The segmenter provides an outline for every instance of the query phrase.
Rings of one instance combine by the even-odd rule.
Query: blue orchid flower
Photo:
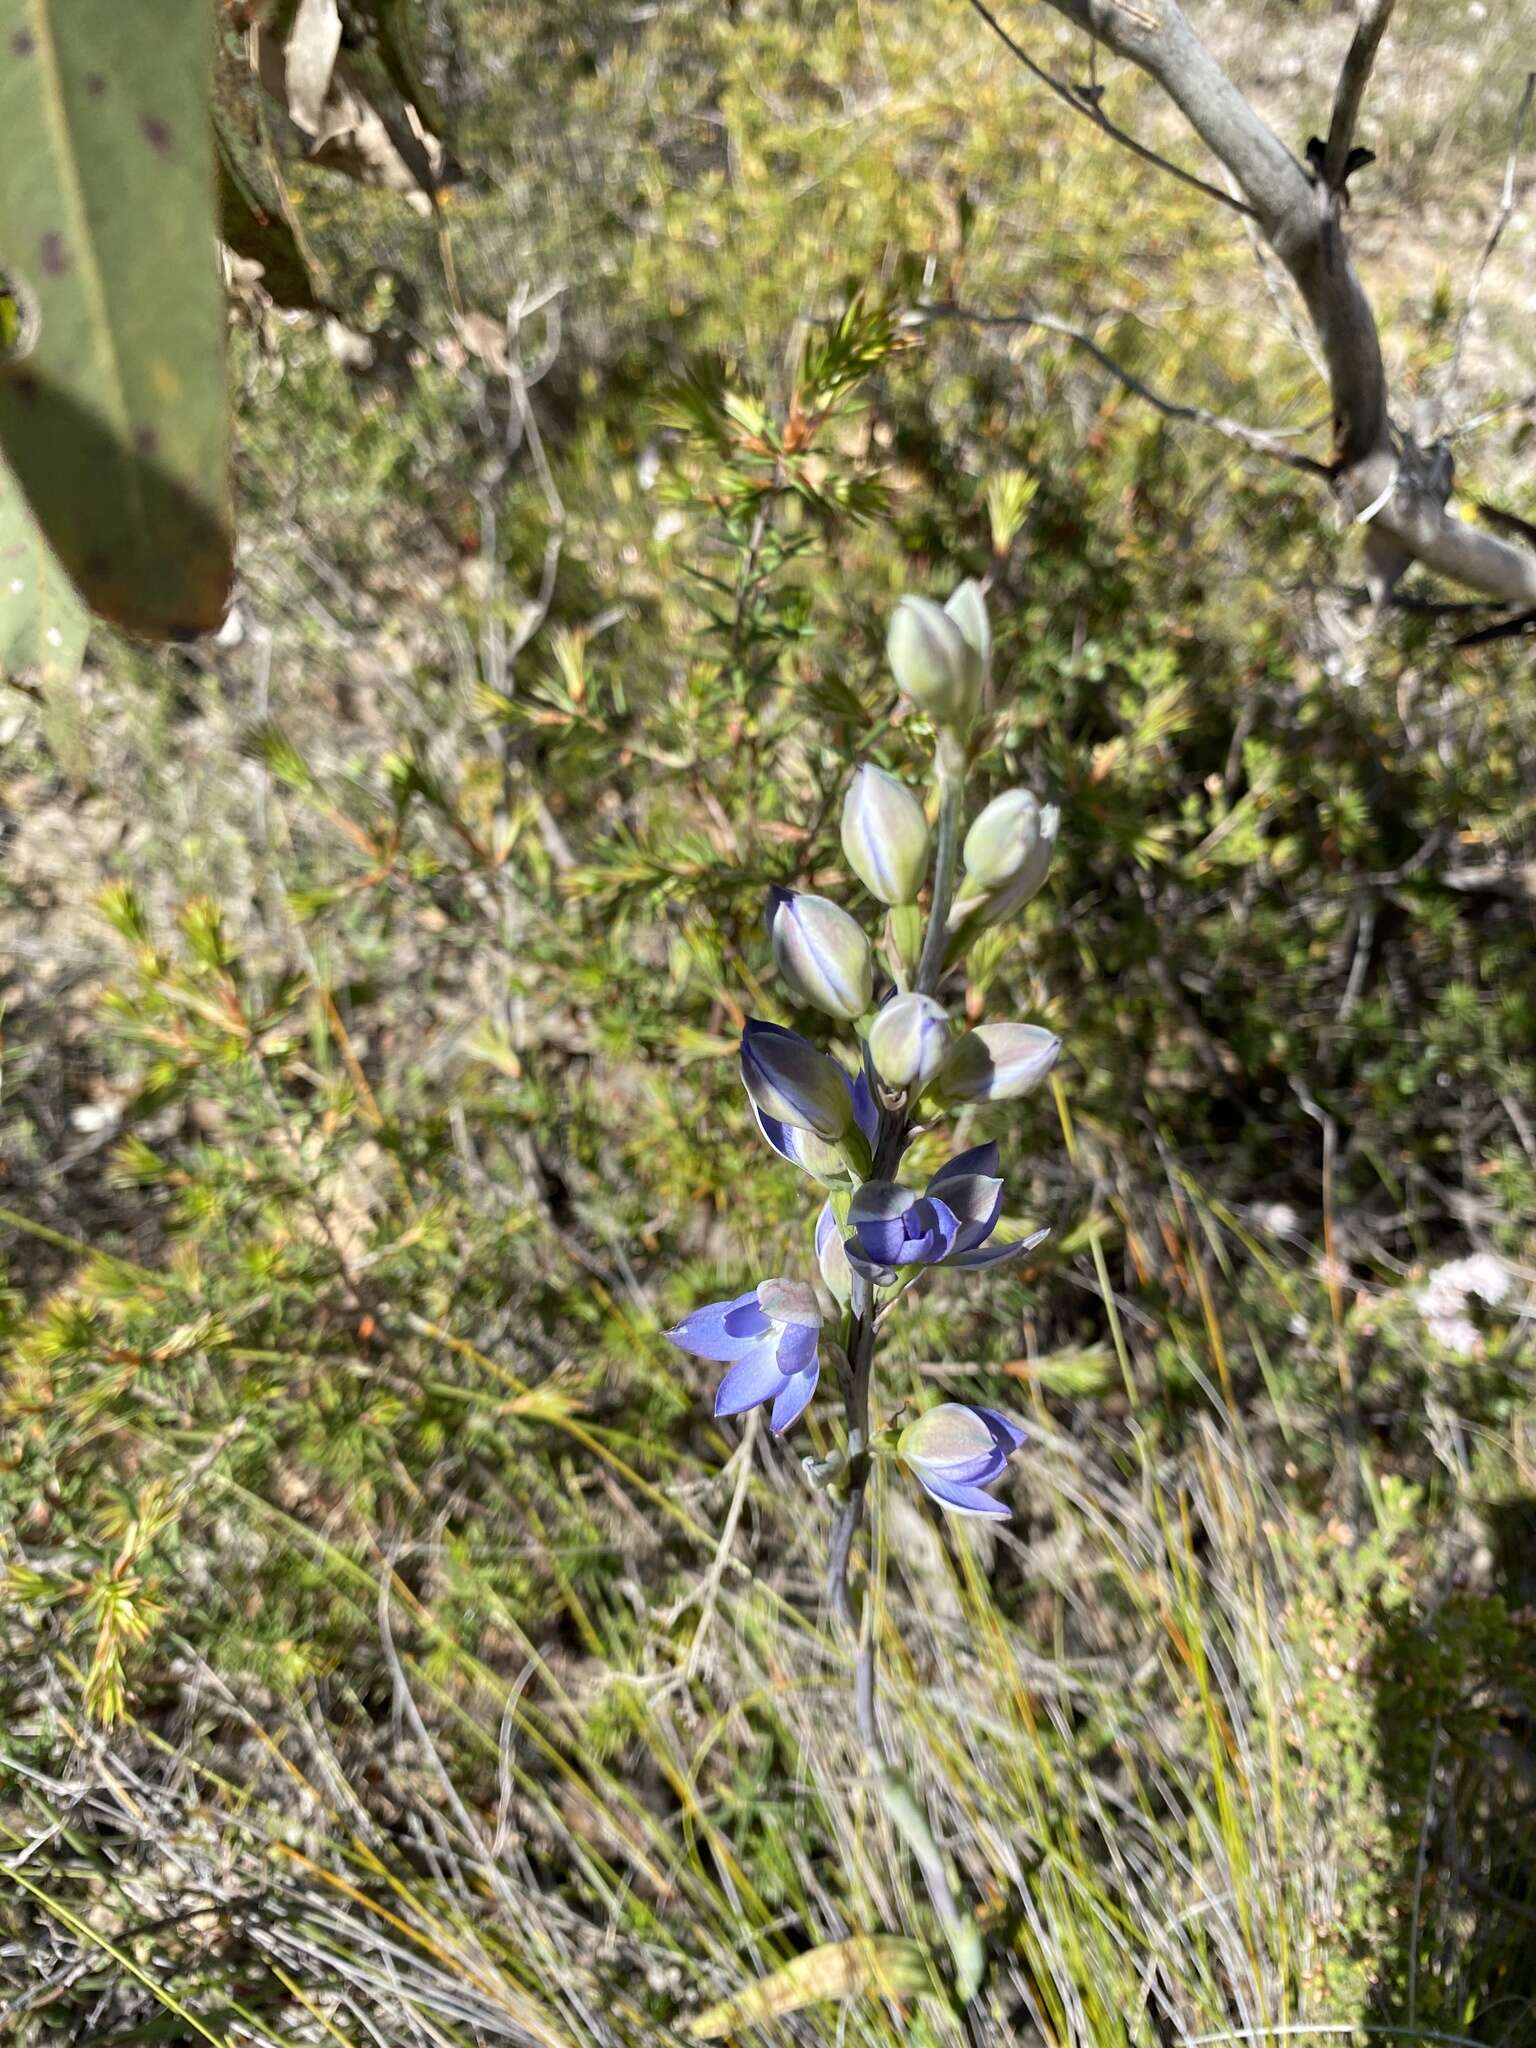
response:
[[[823,1134],[839,1120],[827,1098],[841,1093],[842,1113],[872,1148],[878,1135],[879,1111],[864,1072],[852,1079],[839,1064],[792,1030],[750,1019],[742,1045],[743,1071],[756,1120],[765,1140],[778,1155],[825,1183],[847,1181],[847,1165],[838,1145]],[[805,1122],[791,1122],[774,1110],[790,1107]],[[814,1113],[819,1129],[809,1122]]]
[[[989,1408],[958,1403],[942,1403],[926,1411],[905,1427],[897,1441],[897,1453],[932,1499],[951,1513],[1007,1519],[1010,1509],[983,1490],[1001,1476],[1008,1459],[1025,1443],[1027,1431],[1004,1414]]]
[[[1024,1254],[1042,1242],[1048,1232],[1044,1229],[1020,1241],[988,1244],[1002,1211],[1003,1181],[998,1175],[999,1151],[995,1141],[956,1155],[933,1175],[921,1195],[893,1181],[868,1181],[855,1192],[849,1209],[849,1264],[868,1277],[887,1280],[902,1266],[940,1264],[969,1269],[995,1265]]]
[[[717,1388],[713,1412],[719,1419],[739,1414],[771,1401],[771,1429],[781,1435],[799,1417],[814,1393],[819,1375],[819,1332],[822,1319],[813,1290],[806,1284],[776,1277],[729,1301],[716,1302],[695,1310],[667,1335],[684,1352],[730,1366]]]

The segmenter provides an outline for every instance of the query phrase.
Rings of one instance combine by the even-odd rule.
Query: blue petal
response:
[[[1010,1514],[1009,1508],[975,1486],[941,1479],[914,1466],[918,1479],[930,1496],[949,1512],[1006,1520]]]
[[[1022,1239],[1008,1243],[992,1244],[965,1250],[954,1255],[948,1262],[952,1267],[972,1270],[1001,1264],[1030,1252],[1041,1244],[1051,1234],[1048,1226]]]
[[[917,1201],[911,1191],[892,1181],[868,1181],[856,1191],[850,1206],[849,1219],[860,1249],[867,1259],[886,1265],[896,1264],[902,1258],[909,1236],[907,1220]]]
[[[814,1246],[818,1260],[822,1259],[831,1240],[839,1235],[839,1228],[830,1198],[823,1205],[818,1215],[814,1232]]]
[[[692,1355],[719,1362],[728,1362],[742,1357],[759,1343],[769,1327],[767,1318],[762,1316],[753,1290],[727,1301],[707,1305],[693,1312],[667,1334],[671,1342]],[[755,1328],[748,1311],[752,1311],[756,1319]]]
[[[819,1364],[814,1360],[810,1369],[796,1374],[788,1380],[774,1402],[771,1414],[771,1429],[775,1435],[784,1433],[801,1415],[814,1393],[819,1377]]]
[[[929,1192],[934,1191],[945,1181],[958,1176],[973,1175],[996,1177],[999,1171],[1000,1157],[998,1145],[994,1140],[956,1155],[934,1173],[928,1184]]]
[[[973,1411],[982,1417],[1000,1440],[999,1447],[1003,1449],[1006,1456],[1019,1449],[1027,1441],[1028,1433],[1024,1427],[1007,1415],[994,1409],[978,1406]]]
[[[715,1417],[722,1418],[739,1414],[777,1396],[783,1389],[786,1377],[777,1364],[771,1343],[765,1342],[759,1348],[733,1364],[717,1388],[714,1406]]]
[[[862,1070],[849,1084],[856,1120],[859,1128],[872,1146],[877,1142],[880,1119],[880,1112],[865,1074]]]
[[[906,1262],[918,1260],[926,1263],[944,1259],[960,1239],[965,1226],[953,1208],[943,1200],[925,1196],[915,1207],[914,1220],[920,1218],[924,1226],[924,1250],[920,1252],[908,1251]]]
[[[792,1163],[800,1164],[791,1146],[792,1133],[789,1126],[768,1116],[754,1102],[752,1106],[760,1130],[765,1140],[777,1154]]]
[[[780,1324],[776,1343],[775,1356],[780,1371],[786,1376],[806,1373],[816,1368],[818,1353],[819,1327]]]

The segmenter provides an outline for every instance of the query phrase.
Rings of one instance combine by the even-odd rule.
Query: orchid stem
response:
[[[965,755],[963,742],[955,732],[944,728],[939,735],[936,757],[936,770],[940,801],[936,852],[929,923],[914,984],[919,993],[933,996],[943,975],[947,945],[949,914],[953,900],[962,815]]]
[[[894,1823],[914,1857],[934,1911],[954,1954],[962,2005],[974,1993],[981,1967],[979,1939],[974,1920],[958,1906],[946,1866],[920,1804],[907,1782],[891,1771],[880,1737],[876,1707],[877,1660],[873,1593],[867,1589],[861,1611],[855,1607],[849,1576],[855,1544],[863,1518],[871,1465],[870,1391],[878,1321],[873,1281],[854,1273],[846,1337],[849,1372],[846,1383],[847,1485],[832,1526],[826,1594],[840,1624],[855,1632],[854,1705],[859,1738]],[[947,929],[959,856],[965,756],[963,741],[948,729],[940,732],[935,760],[940,802],[930,913],[914,984],[919,993],[934,995],[946,967]],[[908,1133],[910,1112],[906,1105],[882,1112],[873,1152],[873,1177],[889,1178],[897,1169]]]

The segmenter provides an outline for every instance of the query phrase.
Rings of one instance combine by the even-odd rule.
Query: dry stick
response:
[[[1323,165],[1324,182],[1330,194],[1342,194],[1346,181],[1348,159],[1361,104],[1378,50],[1393,11],[1395,0],[1363,0],[1357,19],[1357,25],[1338,80]]]
[[[1071,109],[1141,159],[1237,213],[1251,216],[1255,210],[1244,200],[1221,189],[1155,152],[1106,116],[1099,105],[1098,88],[1087,94],[1048,72],[1026,53],[982,0],[969,0],[969,4],[1026,70]]]
[[[742,1438],[725,1469],[739,1463],[734,1490],[718,1544],[699,1597],[699,1615],[685,1665],[684,1677],[691,1681],[698,1669],[708,1631],[714,1616],[723,1579],[745,1503],[751,1474],[760,1410],[754,1408],[749,1417]]]
[[[1155,16],[1119,0],[1046,0],[1052,9],[1140,68],[1159,85],[1237,184],[1263,233],[1299,291],[1325,356],[1335,419],[1336,468],[1330,479],[1348,518],[1366,517],[1407,556],[1474,591],[1512,604],[1536,606],[1536,552],[1473,529],[1447,512],[1442,477],[1419,462],[1402,462],[1388,407],[1385,369],[1375,319],[1342,233],[1338,209],[1238,89],[1194,30],[1178,0],[1158,0]],[[1338,92],[1340,127],[1364,90],[1374,46],[1374,7],[1352,46]]]
[[[1450,410],[1459,378],[1465,344],[1486,272],[1514,209],[1516,179],[1524,129],[1536,89],[1536,71],[1527,74],[1517,111],[1505,171],[1499,207],[1474,269],[1454,339],[1452,353],[1444,387],[1437,403],[1437,418],[1442,418]]]
[[[1331,467],[1285,445],[1278,431],[1255,428],[1204,407],[1172,400],[1155,391],[1114,359],[1089,334],[1050,314],[1029,307],[1010,314],[994,314],[952,305],[922,305],[914,309],[912,318],[924,321],[953,320],[980,327],[1036,328],[1058,335],[1086,352],[1130,391],[1165,417],[1206,427],[1256,453],[1312,476],[1331,481]]]

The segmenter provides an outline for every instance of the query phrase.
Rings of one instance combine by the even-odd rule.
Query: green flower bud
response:
[[[869,763],[856,770],[844,802],[841,830],[842,845],[850,866],[874,896],[891,907],[915,902],[926,875],[929,853],[929,827],[917,797],[893,776]]]
[[[935,999],[917,992],[894,996],[881,1008],[870,1030],[867,1046],[878,1076],[891,1090],[901,1092],[926,1086],[942,1068],[950,1052],[951,1037],[947,1013]]]
[[[985,889],[1013,880],[1040,841],[1040,804],[1030,791],[1012,788],[992,800],[980,813],[967,832],[963,850],[965,872],[978,887]]]
[[[967,579],[959,585],[944,607],[947,614],[953,618],[980,665],[983,679],[989,670],[992,648],[991,628],[981,585],[974,579]]]
[[[851,1299],[853,1278],[847,1255],[843,1232],[833,1202],[829,1199],[819,1214],[814,1233],[815,1248],[818,1266],[823,1282],[837,1303],[847,1306]]]
[[[800,1000],[847,1022],[868,1011],[873,999],[873,954],[868,938],[855,920],[827,898],[775,890],[770,895],[769,925],[772,949],[779,972]]]
[[[929,599],[912,596],[902,598],[893,613],[887,636],[887,657],[901,692],[939,726],[964,731],[970,726],[979,704],[984,660],[952,614]]]
[[[1010,1022],[979,1026],[956,1041],[930,1092],[945,1107],[1012,1099],[1031,1091],[1052,1070],[1061,1049],[1059,1038],[1041,1027]]]
[[[967,883],[951,915],[952,925],[973,914],[985,925],[1000,923],[1023,907],[1040,891],[1048,872],[1061,822],[1057,805],[1041,806],[1029,791],[1018,789],[1005,792],[987,805],[969,829],[962,852]]]

